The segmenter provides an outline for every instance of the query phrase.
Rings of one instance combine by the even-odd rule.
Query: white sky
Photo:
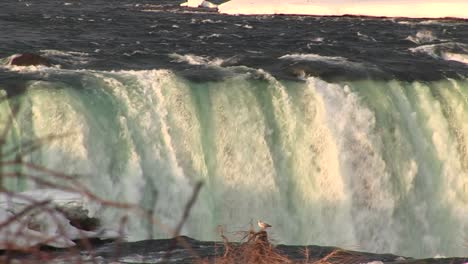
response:
[[[407,1],[403,0],[232,0],[219,6],[220,13],[237,14],[291,14],[326,15],[342,15],[346,14],[357,15],[381,16],[394,17],[423,17],[432,18],[449,17],[468,18],[468,0],[411,0]]]

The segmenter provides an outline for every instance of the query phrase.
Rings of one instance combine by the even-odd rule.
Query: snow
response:
[[[468,54],[463,54],[448,52],[444,52],[442,55],[442,57],[444,60],[455,61],[466,64],[468,65]]]
[[[62,248],[70,247],[75,245],[74,240],[86,237],[89,238],[115,238],[119,236],[118,232],[105,228],[101,228],[91,231],[87,231],[79,229],[72,225],[66,215],[70,215],[82,219],[93,217],[90,209],[92,204],[84,197],[80,194],[48,189],[42,189],[38,190],[30,191],[15,194],[14,197],[5,193],[0,193],[0,225],[4,224],[6,225],[0,228],[0,249],[22,249],[31,247],[40,244],[44,244],[55,247]],[[39,204],[46,201],[50,201],[43,206],[38,206],[24,214],[19,214],[27,207],[34,204]],[[18,217],[10,223],[6,224],[8,220],[13,218]]]
[[[462,18],[468,18],[468,1],[462,0],[430,0],[426,1],[420,0],[405,1],[401,0],[379,0],[375,1],[363,0],[358,0],[354,1],[348,0],[333,0],[329,1],[309,0],[232,0],[218,6],[219,13],[229,14],[244,14],[248,15],[271,14],[287,14],[310,15],[358,15],[373,16],[396,17],[431,18],[453,17]]]
[[[181,6],[189,7],[193,7],[195,8],[199,7],[202,3],[203,2],[205,1],[201,0],[189,0],[186,2],[181,4]]]

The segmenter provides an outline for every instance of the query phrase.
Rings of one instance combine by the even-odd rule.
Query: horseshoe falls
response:
[[[61,185],[66,183],[65,177],[52,177],[50,170],[68,175],[95,195],[108,201],[134,204],[152,212],[157,222],[152,225],[141,214],[87,201],[87,209],[106,226],[119,226],[126,215],[125,230],[128,241],[171,237],[198,182],[204,183],[180,234],[207,241],[220,240],[219,225],[227,232],[246,230],[259,219],[270,224],[269,235],[277,244],[302,245],[311,244],[414,257],[463,257],[467,253],[468,226],[468,23],[461,19],[430,19],[269,15],[231,16],[204,9],[183,7],[176,1],[161,1],[157,4],[128,0],[119,0],[112,6],[101,0],[92,3],[82,0],[64,3],[46,0],[28,7],[22,2],[4,4],[5,14],[0,15],[0,35],[10,37],[0,39],[0,142],[3,162],[20,160],[29,165],[0,166],[1,175],[30,175],[1,178],[3,188],[16,192],[41,191],[50,186],[33,179],[41,179]],[[49,169],[37,171],[34,166]]]
[[[180,219],[194,181],[202,180],[205,184],[182,233],[201,239],[217,239],[215,227],[221,224],[231,228],[246,227],[252,219],[268,219],[274,226],[273,234],[280,242],[294,244],[314,243],[345,246],[379,252],[400,252],[411,255],[447,254],[454,255],[463,253],[463,235],[468,229],[468,159],[466,150],[468,143],[468,82],[449,79],[435,82],[365,81],[330,83],[311,77],[302,82],[280,81],[262,71],[240,74],[222,81],[197,83],[186,80],[167,70],[100,72],[92,71],[80,72],[78,83],[70,84],[65,81],[33,81],[28,83],[27,92],[15,101],[21,103],[21,110],[16,117],[9,138],[9,144],[16,145],[27,139],[46,137],[51,134],[68,135],[45,143],[29,156],[30,161],[65,173],[83,175],[78,179],[100,197],[139,204],[144,208],[151,208],[163,224],[173,227],[175,219]],[[128,232],[131,239],[144,239],[147,233],[144,221],[132,215]],[[110,222],[124,212],[103,210],[102,217]],[[27,188],[20,180],[7,182],[10,189]],[[4,118],[11,110],[10,103],[3,101],[1,111]],[[58,70],[54,73],[66,78],[69,73]],[[157,236],[168,235],[155,227]]]

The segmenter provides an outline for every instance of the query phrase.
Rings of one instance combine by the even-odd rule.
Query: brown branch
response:
[[[19,110],[19,106],[15,105],[14,105],[11,112],[13,113],[8,117],[6,125],[4,129],[0,135],[0,145],[3,145],[6,139],[8,132],[12,126],[14,118],[17,114]]]
[[[23,195],[11,192],[5,191],[5,193],[11,197],[16,197],[21,198],[27,201],[33,203],[22,211],[22,212],[17,214],[13,217],[11,217],[9,222],[4,222],[5,225],[8,225],[16,220],[20,218],[32,209],[28,209],[30,207],[34,207],[33,210],[43,206],[44,213],[48,213],[52,218],[53,221],[56,225],[58,230],[58,234],[54,236],[44,239],[41,235],[29,234],[23,234],[24,229],[28,227],[26,221],[21,222],[21,226],[15,233],[13,237],[17,238],[21,236],[26,239],[39,239],[40,241],[38,244],[24,248],[21,248],[9,246],[8,250],[9,249],[20,250],[28,252],[37,247],[37,245],[46,245],[50,243],[50,242],[54,242],[61,238],[63,239],[72,240],[72,238],[67,235],[65,228],[62,222],[58,218],[56,214],[60,214],[66,218],[66,215],[62,211],[53,209],[46,206],[52,201],[43,201],[47,203],[42,206],[38,206],[42,203],[28,196]],[[79,237],[75,240],[79,240],[80,244],[88,251],[91,256],[91,260],[95,263],[94,255],[95,255],[91,244],[89,240],[85,235],[83,231],[79,229]],[[72,255],[80,257],[79,251],[72,247],[70,251]]]
[[[20,218],[30,212],[38,208],[43,207],[50,203],[50,201],[48,200],[44,200],[46,201],[37,202],[30,205],[25,208],[7,220],[1,223],[0,224],[0,229],[4,228]]]
[[[121,218],[119,224],[119,239],[116,241],[114,249],[114,258],[109,262],[116,262],[117,264],[118,257],[120,254],[121,248],[120,244],[121,244],[124,232],[125,225],[126,225],[128,221],[128,217],[126,216],[125,216]]]
[[[185,207],[184,212],[182,218],[179,222],[174,232],[174,237],[178,236],[179,235],[182,228],[187,219],[194,204],[197,198],[203,184],[203,182],[199,181],[195,186],[193,190],[191,198],[190,198]]]
[[[28,154],[33,152],[41,147],[41,144],[50,142],[67,137],[74,134],[75,133],[66,133],[68,134],[63,134],[59,135],[51,134],[41,138],[19,143],[18,145],[4,151],[3,156],[7,157],[16,154],[20,151],[21,151],[21,156],[24,156]]]
[[[24,167],[35,171],[45,173],[49,175],[47,176],[52,176],[61,179],[69,181],[73,181],[75,184],[79,184],[79,182],[75,180],[78,175],[71,175],[60,172],[50,169],[25,161],[21,159],[13,159],[15,160],[0,161],[0,167],[3,166],[18,166],[20,165]]]
[[[87,198],[104,206],[109,207],[126,210],[132,210],[137,214],[143,217],[147,218],[150,223],[159,227],[164,230],[170,230],[167,226],[162,223],[154,218],[148,211],[135,204],[128,203],[116,202],[109,200],[103,199],[95,195],[89,190],[70,176],[65,174],[61,174],[57,175],[61,178],[70,179],[77,187],[77,188],[61,185],[42,179],[37,176],[30,175],[19,172],[13,172],[9,173],[4,173],[3,176],[6,177],[24,177],[30,179],[36,183],[36,184],[54,189],[80,194]]]
[[[110,206],[115,208],[124,209],[132,209],[145,210],[133,204],[127,203],[116,202],[108,200],[103,199],[95,195],[85,187],[73,180],[78,186],[76,188],[58,184],[42,179],[37,176],[25,174],[20,172],[12,172],[10,173],[6,173],[2,176],[7,177],[24,177],[30,179],[39,185],[53,189],[54,189],[80,194],[90,199],[98,202],[103,205]]]
[[[31,206],[33,206],[35,210],[36,209],[40,208],[42,209],[49,214],[57,225],[59,231],[59,235],[40,242],[43,244],[47,244],[49,242],[54,241],[59,238],[62,237],[69,239],[68,238],[65,234],[65,230],[62,224],[58,219],[55,213],[59,213],[66,217],[63,213],[57,210],[54,210],[46,206],[52,202],[50,200],[40,201],[39,201],[27,196],[11,192],[6,191],[2,191],[11,197],[18,197],[31,203],[30,207]],[[16,231],[15,236],[19,236],[19,235],[23,230],[23,229],[27,227],[28,222],[22,222],[21,224],[21,228]],[[48,202],[44,206],[40,206],[41,201],[42,202]],[[15,215],[18,219],[21,217],[19,213]]]
[[[164,262],[168,259],[169,259],[172,254],[172,252],[175,248],[177,246],[177,242],[179,242],[187,249],[192,252],[195,257],[197,257],[197,254],[192,250],[190,245],[183,239],[179,237],[180,232],[184,224],[188,218],[190,214],[190,212],[197,198],[202,186],[203,186],[203,182],[199,180],[194,187],[191,197],[188,201],[186,205],[181,219],[180,220],[173,233],[174,238],[173,239],[170,244],[166,253],[163,258],[162,262]]]

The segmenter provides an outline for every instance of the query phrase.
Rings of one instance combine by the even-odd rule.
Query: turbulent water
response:
[[[201,180],[205,183],[182,233],[200,239],[217,240],[216,225],[223,225],[230,230],[246,229],[252,220],[263,219],[273,225],[273,237],[281,243],[332,245],[376,252],[388,252],[411,256],[463,256],[467,253],[468,218],[468,23],[463,20],[386,19],[349,17],[261,16],[225,16],[210,11],[182,8],[174,1],[93,1],[9,1],[3,4],[0,19],[0,56],[6,64],[10,55],[32,51],[50,60],[54,66],[0,66],[0,93],[10,99],[0,102],[0,128],[5,127],[13,107],[19,103],[21,107],[7,136],[5,150],[29,140],[52,135],[65,135],[50,141],[26,157],[28,161],[67,173],[80,175],[78,179],[101,197],[140,204],[143,208],[152,209],[163,225],[173,227],[182,214],[195,182]],[[148,224],[135,214],[129,217],[129,240],[139,240],[148,236]],[[20,191],[39,187],[23,179],[9,179],[5,183],[9,189]],[[112,225],[124,211],[95,208],[95,213]],[[167,230],[154,226],[154,237],[168,237]]]

